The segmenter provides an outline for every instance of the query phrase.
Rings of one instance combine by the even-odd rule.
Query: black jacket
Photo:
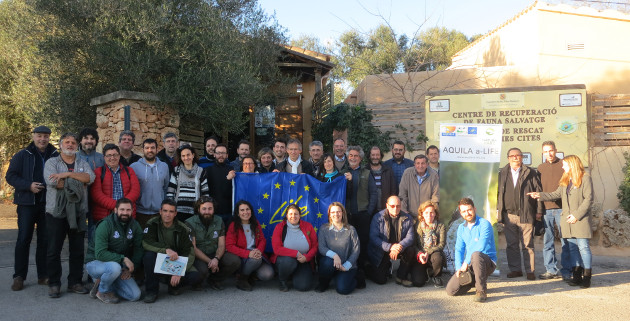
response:
[[[14,203],[18,205],[33,205],[46,202],[46,189],[39,193],[37,200],[35,194],[31,192],[30,187],[34,180],[34,174],[36,157],[39,157],[37,148],[32,141],[27,147],[14,155],[11,160],[5,177],[7,182],[15,188],[14,197]],[[44,164],[49,158],[59,156],[58,152],[52,144],[48,144],[44,153]],[[43,175],[44,165],[42,164],[41,170]],[[43,180],[41,183],[46,184]]]
[[[529,223],[534,224],[536,213],[543,213],[543,208],[542,203],[528,196],[527,193],[534,192],[541,192],[542,190],[539,176],[535,170],[527,166],[522,165],[516,186],[517,193],[515,194],[522,196],[517,200],[519,203],[518,213],[512,213],[520,215],[520,223]],[[508,179],[508,175],[512,175],[509,164],[500,170],[498,182],[497,209],[497,218],[499,223],[503,223],[503,216],[505,212],[504,200],[505,188]]]

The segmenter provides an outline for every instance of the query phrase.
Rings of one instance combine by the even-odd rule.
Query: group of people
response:
[[[392,146],[393,158],[383,163],[383,152],[376,146],[371,148],[367,162],[361,146],[348,146],[342,138],[335,139],[332,154],[324,153],[322,142],[314,141],[309,146],[309,160],[302,158],[302,144],[298,139],[276,140],[271,148],[262,148],[255,159],[246,140],[238,143],[236,159],[229,161],[228,148],[214,137],[205,139],[205,155],[201,158],[190,144],[181,144],[174,133],[167,133],[162,137],[164,148],[158,152],[158,142],[152,138],[142,141],[143,156],[134,153],[135,135],[131,130],[120,133],[118,145],[105,143],[102,154],[95,151],[99,139],[97,131],[87,127],[77,136],[71,133],[62,134],[59,141],[60,152],[49,142],[51,131],[46,125],[33,129],[33,142],[12,158],[6,177],[15,190],[14,202],[18,205],[18,234],[12,290],[22,290],[27,275],[30,242],[37,225],[36,264],[39,284],[48,285],[51,299],[61,296],[61,250],[67,236],[69,244],[68,292],[87,294],[107,303],[117,303],[121,298],[133,301],[141,299],[140,283],[145,285],[144,301],[150,303],[157,299],[160,280],[168,283],[168,294],[178,295],[183,285],[191,285],[194,291],[203,288],[204,280],[215,290],[223,289],[222,281],[235,274],[237,288],[250,292],[256,281],[267,281],[277,275],[281,292],[293,288],[305,292],[313,287],[315,270],[319,278],[315,291],[324,292],[334,278],[337,293],[346,294],[364,286],[366,277],[378,284],[384,284],[391,276],[392,261],[400,260],[394,280],[404,286],[424,286],[429,280],[437,287],[443,287],[442,270],[445,265],[445,227],[439,220],[439,148],[428,146],[426,154],[406,160],[404,143],[396,140]],[[577,200],[577,189],[585,196],[590,180],[576,156],[564,158],[565,172],[559,180],[541,169],[542,189],[537,172],[523,165],[520,150],[511,148],[507,155],[511,163],[499,173],[499,221],[504,223],[508,249],[509,277],[521,276],[518,248],[520,242],[525,258],[527,276],[533,273],[532,213],[542,208],[535,199],[549,201],[561,198],[564,211],[546,224],[559,224],[563,240],[563,265],[573,270],[571,282],[588,288],[591,273],[588,237],[574,228],[589,216],[590,199]],[[275,171],[311,175],[324,182],[347,179],[346,199],[333,202],[328,209],[329,223],[317,229],[302,219],[299,206],[290,205],[282,222],[276,225],[271,240],[266,240],[251,204],[241,199],[232,206],[232,181],[237,172],[266,173]],[[491,223],[476,215],[473,200],[461,199],[458,209],[466,222],[458,228],[455,252],[456,272],[446,286],[447,293],[455,296],[476,286],[478,302],[486,299],[486,278],[496,267],[496,252]],[[172,260],[188,256],[185,276],[169,276],[153,273],[158,252],[165,254]],[[475,283],[459,284],[460,272],[473,271]],[[549,266],[544,278],[551,278],[558,274]],[[83,282],[83,263],[88,273],[88,287]],[[264,252],[268,241],[272,244],[273,253]],[[545,184],[546,176],[560,185]],[[88,240],[87,255],[83,246],[86,233]],[[565,261],[565,247],[571,258]]]

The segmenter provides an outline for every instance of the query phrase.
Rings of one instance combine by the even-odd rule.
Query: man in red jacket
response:
[[[135,204],[140,194],[140,187],[138,179],[132,168],[124,166],[120,162],[120,151],[117,145],[112,144],[108,144],[103,147],[103,152],[105,160],[105,165],[95,169],[95,179],[90,190],[90,197],[92,205],[92,213],[94,221],[98,222],[107,216],[114,210],[117,200],[124,197],[130,199]],[[135,219],[135,206],[134,204],[133,216]]]

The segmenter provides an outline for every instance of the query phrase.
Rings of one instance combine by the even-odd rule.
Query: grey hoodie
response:
[[[149,215],[158,213],[162,202],[165,197],[170,178],[169,168],[167,164],[161,161],[156,156],[155,163],[149,165],[143,157],[138,161],[131,164],[130,166],[135,172],[138,178],[140,184],[141,190],[140,196],[136,202],[137,212],[143,214],[149,214]]]

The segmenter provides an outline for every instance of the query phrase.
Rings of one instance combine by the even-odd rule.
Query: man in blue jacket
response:
[[[46,267],[46,250],[47,246],[45,213],[46,195],[46,186],[43,174],[45,162],[50,158],[59,155],[54,146],[49,143],[51,131],[47,126],[39,126],[33,130],[32,137],[33,141],[25,148],[13,156],[6,174],[6,181],[15,188],[14,197],[14,202],[17,206],[18,224],[18,235],[15,248],[15,258],[12,290],[17,291],[22,290],[28,272],[29,254],[30,245],[35,227],[37,225],[36,263],[38,276],[38,285],[48,285],[48,275]]]
[[[455,267],[459,269],[453,274],[446,287],[447,294],[452,296],[465,294],[474,286],[476,290],[476,296],[473,298],[475,302],[484,302],[487,297],[487,277],[492,274],[496,267],[497,258],[493,230],[491,223],[486,219],[476,216],[476,211],[473,200],[469,198],[462,198],[459,203],[459,211],[465,222],[458,226],[455,250]],[[467,285],[460,285],[459,274],[469,269],[473,272],[474,278],[473,282]]]
[[[368,249],[368,259],[370,264],[366,268],[368,276],[377,284],[386,284],[391,267],[391,260],[395,260],[400,259],[400,264],[396,278],[396,283],[408,287],[415,285],[419,286],[420,282],[418,273],[419,269],[412,271],[415,259],[415,254],[413,250],[414,232],[414,225],[412,217],[401,210],[401,204],[400,199],[396,196],[392,196],[387,199],[386,208],[375,214],[371,222],[370,229]],[[407,275],[411,272],[412,281],[408,280]]]

